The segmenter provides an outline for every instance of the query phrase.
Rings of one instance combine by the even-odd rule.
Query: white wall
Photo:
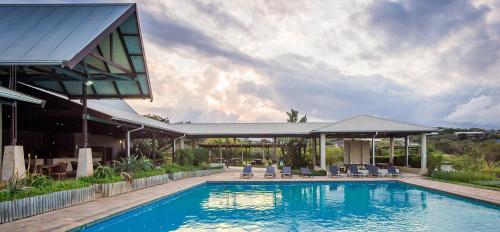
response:
[[[344,163],[347,164],[369,164],[370,162],[370,143],[369,141],[357,140],[352,140],[348,139],[350,140],[344,140]]]

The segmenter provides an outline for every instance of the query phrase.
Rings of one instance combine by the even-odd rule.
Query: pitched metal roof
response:
[[[176,124],[171,124],[171,126],[179,130],[183,131],[190,136],[219,136],[252,137],[256,137],[260,136],[265,137],[294,135],[297,136],[305,136],[310,134],[312,130],[326,126],[332,123],[320,122],[308,122],[306,123],[198,123]]]
[[[367,115],[360,115],[350,118],[316,129],[312,132],[321,133],[350,133],[373,132],[430,132],[437,131],[437,128],[426,127],[409,123],[396,121]]]
[[[87,103],[88,108],[110,116],[111,116],[113,120],[125,122],[140,125],[144,125],[144,126],[153,128],[167,131],[182,134],[184,134],[184,132],[174,127],[170,124],[164,123],[153,119],[147,118],[143,116],[136,113],[117,108],[112,107],[108,104],[101,104],[99,100],[89,100]],[[122,100],[113,100],[116,101],[124,101]],[[78,103],[78,101],[72,101]],[[120,104],[126,104],[125,102]]]
[[[127,3],[122,4],[114,3],[110,4],[0,4],[0,70],[0,76],[9,74],[3,67],[14,65],[18,66],[18,80],[65,95],[73,99],[82,97],[82,83],[89,78],[94,84],[87,89],[88,97],[97,99],[110,98],[151,98],[152,96],[138,19],[136,5]]]
[[[27,95],[23,93],[19,92],[0,86],[0,98],[4,98],[10,100],[14,100],[32,103],[41,105],[45,103],[45,101],[31,96]]]
[[[75,4],[8,4],[6,5],[0,5],[0,35],[0,64],[4,65],[45,64],[50,64],[61,65],[70,61],[103,32],[131,8],[133,4],[87,4],[83,5]]]

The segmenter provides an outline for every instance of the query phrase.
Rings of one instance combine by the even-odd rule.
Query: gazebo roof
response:
[[[427,127],[405,122],[401,122],[393,120],[382,118],[366,115],[359,115],[354,117],[339,121],[330,125],[313,130],[314,133],[377,133],[419,133],[432,132],[437,131],[436,128]]]

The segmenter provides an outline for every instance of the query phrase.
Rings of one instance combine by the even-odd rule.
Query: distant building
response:
[[[454,132],[455,136],[460,139],[482,139],[486,138],[486,133],[481,131],[464,131],[460,132]]]

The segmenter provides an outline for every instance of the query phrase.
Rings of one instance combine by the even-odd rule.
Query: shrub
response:
[[[131,173],[136,171],[149,170],[153,169],[154,168],[154,164],[151,160],[144,156],[131,155],[129,156],[124,158],[120,158],[122,159],[116,163],[115,168],[116,172],[124,172]]]
[[[46,186],[52,184],[53,180],[48,177],[39,175],[29,175],[24,179],[22,180],[24,184],[25,185],[31,187],[41,187]]]
[[[157,169],[147,170],[138,171],[133,174],[133,178],[138,179],[138,178],[142,178],[159,175],[162,175],[166,173],[164,169],[160,168],[155,168]]]
[[[6,191],[0,191],[0,201],[6,201],[40,195],[61,191],[86,187],[90,186],[90,184],[86,182],[78,180],[66,180],[64,181],[49,181],[50,184],[37,187],[29,188],[24,188],[17,189],[20,191],[16,191],[12,194]]]
[[[433,172],[440,169],[443,160],[443,156],[441,153],[437,152],[431,152],[428,154],[427,161],[428,174],[431,175],[432,175]]]
[[[432,173],[431,178],[436,179],[452,181],[468,183],[472,183],[476,181],[492,181],[496,180],[496,177],[490,174],[474,171],[453,171],[449,172],[445,171],[436,171]]]
[[[85,177],[81,177],[77,179],[80,180],[80,181],[93,184],[97,184],[112,183],[123,181],[123,179],[120,175],[114,174],[111,176],[110,176],[102,178],[98,178],[94,176]]]
[[[98,163],[98,165],[96,169],[93,174],[94,177],[99,178],[106,178],[110,177],[114,175],[114,171],[111,167],[107,166],[102,166],[102,165]]]
[[[327,174],[328,173],[324,170],[315,170],[317,171],[312,171],[312,176],[326,176]]]

